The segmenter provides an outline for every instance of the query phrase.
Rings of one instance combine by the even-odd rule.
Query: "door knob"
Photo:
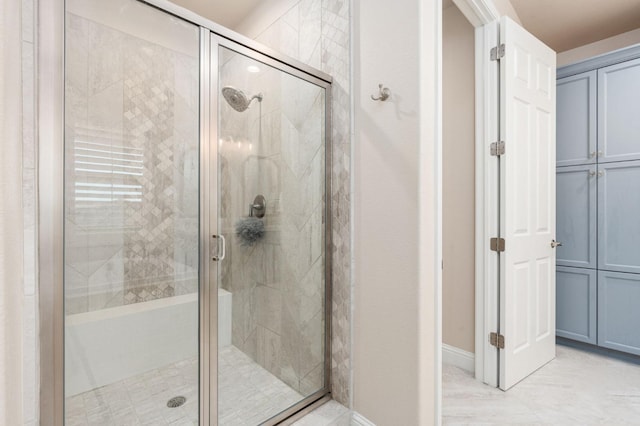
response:
[[[554,240],[552,240],[551,245],[552,248],[555,248],[559,246],[562,246],[562,243]]]

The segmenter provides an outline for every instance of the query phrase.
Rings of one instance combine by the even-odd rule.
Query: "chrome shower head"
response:
[[[222,89],[223,96],[232,108],[239,112],[245,111],[250,105],[253,100],[256,99],[261,102],[263,98],[262,92],[250,98],[242,91],[231,86],[227,86]]]

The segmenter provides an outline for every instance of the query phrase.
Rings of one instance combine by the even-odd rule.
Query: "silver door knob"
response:
[[[552,240],[551,245],[552,248],[555,248],[559,246],[562,246],[562,243],[558,241]]]

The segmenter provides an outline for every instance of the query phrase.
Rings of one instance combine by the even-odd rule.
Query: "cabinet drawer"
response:
[[[556,259],[557,265],[562,266],[589,268],[595,269],[597,265],[596,253],[597,219],[597,177],[595,164],[582,166],[561,167],[557,168],[556,179],[556,237],[563,245],[557,248]]]
[[[604,271],[598,271],[598,345],[604,347],[633,354],[640,355],[640,274],[633,274]]]
[[[556,335],[561,337],[592,344],[597,344],[597,329],[596,325],[597,305],[597,287],[596,282],[597,274],[595,270],[579,268],[557,267],[556,272]]]
[[[606,67],[598,70],[598,149],[603,153],[599,157],[599,162],[609,162],[635,160],[640,159],[640,121],[638,112],[640,111],[640,59],[637,59]]]
[[[626,162],[598,164],[598,269],[612,271],[635,273],[640,273],[640,161],[630,161]]]
[[[557,88],[556,95],[557,99],[556,158],[557,166],[566,166],[591,163],[595,163],[597,150],[596,143],[596,124],[597,120],[596,109],[597,89],[596,91],[597,74],[595,70],[557,80]]]

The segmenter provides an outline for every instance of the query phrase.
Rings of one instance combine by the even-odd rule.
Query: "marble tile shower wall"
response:
[[[35,61],[36,53],[35,13],[37,2],[33,0],[22,0],[22,76],[23,108],[22,117],[23,139],[23,208],[24,212],[23,283],[23,322],[24,326],[23,343],[24,360],[23,365],[23,417],[25,426],[34,426],[38,424],[39,410],[38,383],[39,366],[38,353],[38,320],[37,274],[37,160],[36,119],[36,65]]]
[[[123,33],[109,27],[69,13],[67,17],[67,57],[65,137],[65,180],[67,199],[65,203],[65,304],[67,315],[152,300],[197,291],[198,247],[198,96],[198,59]]]
[[[284,73],[263,66],[260,75],[247,76],[246,69],[250,62],[245,58],[228,53],[223,56],[222,82],[253,93],[263,92],[264,101],[239,114],[222,101],[220,108],[222,142],[220,148],[221,210],[222,232],[233,237],[235,222],[249,214],[248,205],[258,193],[266,196],[265,237],[250,247],[242,246],[236,237],[228,238],[227,260],[221,263],[222,287],[233,293],[233,344],[298,392],[308,395],[322,388],[324,368],[324,329],[323,306],[324,292],[323,255],[324,97],[322,89]]]
[[[332,96],[332,135],[332,209],[333,281],[332,352],[332,396],[347,407],[350,403],[350,353],[351,331],[350,325],[352,292],[351,273],[351,261],[350,162],[351,155],[350,76],[350,0],[302,0],[261,33],[256,40],[316,68],[320,69],[333,77]]]

